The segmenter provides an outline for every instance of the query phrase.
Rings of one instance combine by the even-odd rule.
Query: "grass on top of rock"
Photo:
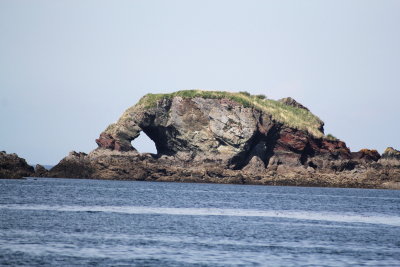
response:
[[[336,141],[340,140],[331,134],[327,134],[326,136],[326,140],[327,139],[331,141]]]
[[[184,98],[193,98],[198,97],[214,99],[220,99],[224,98],[229,99],[241,104],[245,107],[254,108],[269,114],[277,121],[296,129],[305,131],[318,138],[324,137],[323,133],[320,129],[322,122],[317,116],[306,110],[284,104],[278,101],[268,99],[263,95],[252,95],[247,92],[240,92],[236,93],[232,92],[218,91],[190,90],[183,90],[167,94],[148,94],[141,98],[139,102],[134,106],[126,111],[126,115],[127,115],[136,108],[151,108],[156,106],[159,100],[164,99],[170,99],[177,96]]]

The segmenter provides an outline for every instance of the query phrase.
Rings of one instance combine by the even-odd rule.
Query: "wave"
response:
[[[356,223],[381,224],[395,226],[400,226],[400,216],[393,216],[377,214],[360,214],[344,212],[343,213],[331,212],[294,211],[286,210],[264,210],[242,209],[207,208],[179,208],[159,207],[137,206],[92,206],[70,205],[52,205],[12,204],[0,204],[0,209],[21,210],[40,210],[66,212],[104,212],[130,214],[149,214],[172,215],[201,216],[229,216],[252,217],[259,217],[280,218],[300,220],[327,221],[333,222]]]

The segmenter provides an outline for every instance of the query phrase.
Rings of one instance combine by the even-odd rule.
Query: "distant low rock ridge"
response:
[[[107,127],[96,140],[98,148],[88,154],[72,152],[47,174],[52,177],[65,177],[159,181],[234,183],[256,184],[379,188],[400,188],[400,162],[399,151],[389,147],[382,156],[375,150],[364,149],[357,152],[351,152],[344,142],[324,133],[324,123],[306,107],[290,97],[276,101],[269,99],[262,95],[253,96],[245,92],[235,93],[213,91],[188,90],[167,94],[147,94],[135,105],[125,111],[117,122]],[[143,132],[154,141],[158,154],[139,153],[130,143]]]
[[[34,168],[26,162],[26,160],[20,157],[16,153],[9,154],[4,151],[0,151],[0,179],[20,179],[26,177],[48,177],[49,174],[47,169],[42,166],[43,165],[37,164]]]
[[[23,177],[34,176],[34,169],[32,166],[28,165],[24,158],[20,158],[16,153],[8,154],[4,151],[0,151],[0,178],[3,179],[7,178],[8,179],[18,179]]]

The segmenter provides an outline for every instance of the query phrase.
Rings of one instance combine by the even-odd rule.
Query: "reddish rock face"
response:
[[[278,137],[275,143],[273,143],[273,149],[269,163],[270,166],[277,165],[285,165],[289,167],[302,166],[322,169],[331,165],[330,162],[336,160],[351,160],[351,152],[344,142],[337,140],[320,139],[314,137],[303,131],[301,131],[291,128],[283,128],[278,131]]]
[[[101,133],[99,138],[95,140],[98,146],[104,148],[114,150],[115,146],[115,140],[110,134],[102,133]]]
[[[338,140],[326,140],[325,138],[322,142],[320,150],[321,153],[328,153],[333,155],[337,157],[337,158],[346,159],[351,159],[351,154],[350,149],[346,146],[345,142]]]
[[[119,141],[114,139],[110,134],[105,133],[101,133],[99,138],[97,139],[96,140],[97,145],[102,148],[119,151],[127,151],[134,150],[133,147],[129,146],[125,146],[121,145]]]
[[[295,130],[296,129],[285,128],[287,129],[283,129],[280,133],[280,136],[277,142],[277,144],[275,148],[275,151],[285,151],[300,152],[304,151],[304,150],[309,142],[310,137],[305,134],[304,132]]]
[[[302,131],[300,131],[293,129],[288,128],[281,130],[279,139],[278,139],[275,147],[273,152],[290,152],[298,154],[304,157],[312,157],[317,155],[330,157],[338,159],[351,159],[351,153],[349,149],[344,142],[337,140],[317,139]]]
[[[351,153],[353,159],[358,159],[356,160],[362,159],[368,161],[378,161],[381,157],[379,153],[375,150],[366,149],[362,149],[358,152],[355,152]]]

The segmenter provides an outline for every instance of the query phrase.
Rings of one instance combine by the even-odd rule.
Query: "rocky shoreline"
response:
[[[39,164],[36,165],[35,168],[27,163],[25,159],[20,157],[14,153],[9,154],[4,151],[0,151],[0,179],[18,179],[26,177],[46,177],[49,173],[47,169],[43,166]]]
[[[367,188],[400,189],[400,161],[392,157],[385,152],[378,161],[361,159],[337,160],[331,163],[329,167],[321,170],[317,170],[311,167],[278,165],[271,166],[264,171],[259,171],[263,166],[258,166],[257,162],[253,162],[244,169],[236,170],[221,167],[213,163],[188,163],[182,162],[178,163],[174,157],[163,157],[159,158],[155,155],[146,153],[142,154],[135,152],[118,152],[102,149],[98,149],[88,154],[72,152],[47,174],[51,177],[90,178],[103,179],[126,180],[173,182],[216,183],[235,184],[294,186],[340,187],[345,188]],[[74,174],[69,170],[75,170]]]
[[[110,125],[102,132],[97,140],[98,148],[88,154],[72,152],[49,171],[37,165],[36,170],[30,169],[28,176],[156,181],[219,183],[308,186],[374,188],[400,189],[400,152],[390,147],[381,155],[375,150],[363,149],[357,152],[351,152],[344,142],[324,133],[323,129],[324,123],[304,106],[290,98],[275,101],[243,93],[191,91],[181,91],[176,93],[165,95],[147,95],[137,104],[126,111],[117,122]],[[158,154],[138,153],[131,143],[142,131],[154,141]]]

